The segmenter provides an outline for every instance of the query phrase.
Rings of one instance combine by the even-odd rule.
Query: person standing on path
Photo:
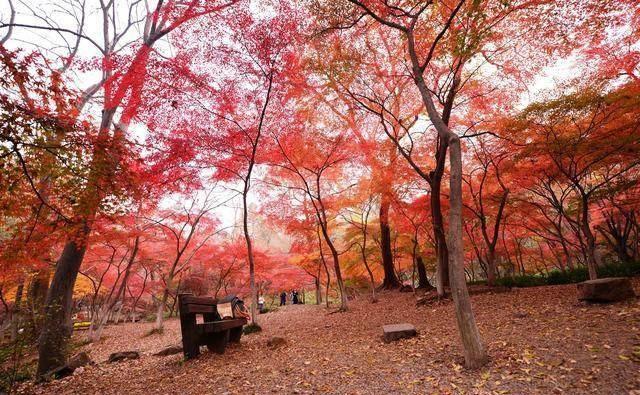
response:
[[[286,299],[287,295],[285,291],[282,291],[281,295],[280,293],[280,306],[282,306],[286,305]]]
[[[292,303],[294,304],[298,304],[299,302],[298,298],[298,294],[297,290],[293,290],[292,293]]]

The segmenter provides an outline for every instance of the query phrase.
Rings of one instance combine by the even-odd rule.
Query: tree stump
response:
[[[386,344],[400,339],[413,337],[417,335],[417,331],[413,325],[406,323],[400,324],[392,324],[383,326],[383,340]]]
[[[631,282],[628,278],[601,278],[603,279],[590,280],[577,284],[578,295],[578,299],[582,301],[601,303],[606,303],[620,301],[635,297]]]
[[[120,352],[112,353],[109,357],[108,362],[110,363],[117,362],[128,359],[138,359],[140,358],[140,354],[136,351],[123,351],[125,352]]]

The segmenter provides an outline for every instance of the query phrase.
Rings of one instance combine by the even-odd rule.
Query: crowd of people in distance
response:
[[[301,304],[301,302],[299,298],[299,295],[297,290],[292,290],[288,295],[286,291],[283,291],[280,295],[280,306],[283,306],[287,304],[287,302],[288,296],[291,303],[292,304]]]
[[[296,290],[292,290],[288,293],[284,290],[280,295],[280,306],[285,306],[289,300],[291,304],[301,304],[305,303],[300,299],[300,293]],[[264,296],[258,296],[258,309],[260,313],[266,313],[266,304]]]

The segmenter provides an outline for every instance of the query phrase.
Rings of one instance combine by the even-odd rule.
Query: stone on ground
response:
[[[108,362],[112,363],[128,359],[139,359],[140,355],[139,352],[135,351],[123,351],[125,352],[120,352],[112,353],[109,357]]]
[[[93,364],[93,362],[90,357],[86,352],[81,352],[70,358],[67,364],[69,366],[75,369],[81,367],[88,365]]]
[[[94,363],[86,352],[81,352],[70,358],[66,364],[47,373],[45,377],[54,379],[58,379],[66,377],[74,373],[77,369]]]
[[[154,354],[156,356],[166,356],[178,354],[183,352],[183,347],[174,345],[175,346],[170,346]]]
[[[578,295],[578,299],[582,301],[604,303],[620,301],[635,297],[635,295],[630,280],[627,278],[601,278],[603,279],[590,280],[577,284]]]
[[[405,338],[413,337],[417,335],[417,331],[413,325],[406,323],[400,324],[392,324],[383,326],[383,339],[385,343]]]
[[[287,343],[285,339],[281,337],[273,337],[266,341],[266,343],[267,347],[272,348],[277,348],[283,346]]]

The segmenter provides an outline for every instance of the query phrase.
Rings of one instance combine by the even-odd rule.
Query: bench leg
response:
[[[191,359],[197,357],[200,353],[199,346],[196,340],[185,340],[183,337],[183,351],[185,359]]]
[[[239,343],[242,335],[243,326],[235,328],[234,328],[230,330],[229,341],[233,343]]]
[[[196,331],[196,319],[195,314],[188,314],[184,311],[186,310],[182,303],[182,295],[179,295],[180,317],[181,333],[182,335],[183,351],[185,359],[189,359],[197,357],[200,353],[199,350],[198,335]]]
[[[229,339],[229,331],[227,330],[222,332],[221,332],[210,335],[206,343],[208,350],[218,354],[223,354],[225,350],[227,343]]]

